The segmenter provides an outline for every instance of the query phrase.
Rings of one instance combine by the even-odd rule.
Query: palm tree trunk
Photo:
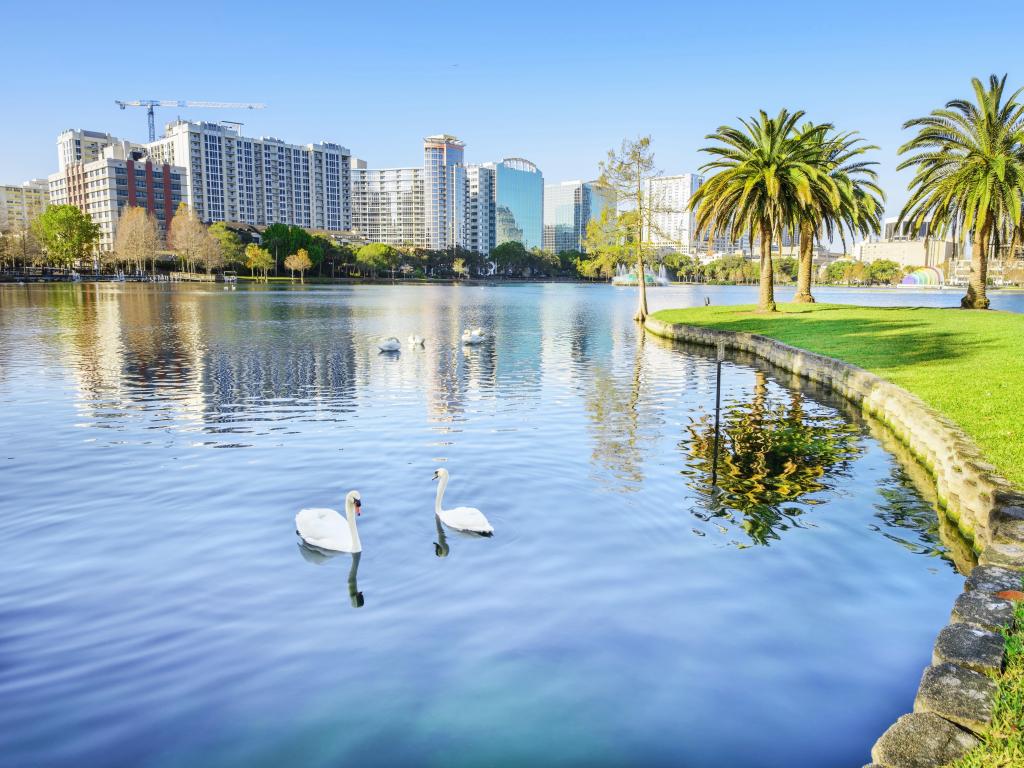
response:
[[[990,303],[986,293],[987,271],[987,250],[991,227],[989,219],[980,232],[975,233],[972,244],[972,261],[968,284],[967,294],[961,299],[961,307],[971,309],[988,309]]]
[[[812,303],[816,301],[811,293],[811,288],[813,268],[813,245],[814,229],[809,221],[803,221],[800,227],[800,250],[797,281],[797,288],[794,301],[800,303]]]
[[[764,312],[776,312],[776,303],[774,299],[773,269],[771,252],[772,242],[772,236],[770,228],[766,226],[761,228],[760,239],[760,280],[759,301],[758,310]]]

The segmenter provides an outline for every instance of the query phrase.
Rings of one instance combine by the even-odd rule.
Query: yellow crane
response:
[[[116,104],[123,110],[129,107],[142,107],[147,109],[148,118],[149,142],[156,141],[154,107],[199,108],[252,109],[263,109],[267,105],[260,103],[212,102],[200,101],[162,100],[139,99],[141,100],[115,100]]]

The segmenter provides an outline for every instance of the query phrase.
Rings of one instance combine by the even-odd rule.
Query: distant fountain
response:
[[[637,274],[635,270],[631,270],[622,264],[618,264],[616,268],[616,273],[612,280],[612,284],[618,286],[634,286],[638,285]],[[669,284],[664,265],[662,265],[657,275],[652,272],[649,267],[645,267],[645,284],[650,287],[665,286]]]

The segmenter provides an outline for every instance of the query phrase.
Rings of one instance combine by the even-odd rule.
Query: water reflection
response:
[[[434,543],[435,551],[435,555],[439,558],[443,558],[448,556],[450,551],[445,530],[438,515],[434,515],[438,541]]]
[[[297,545],[302,556],[306,561],[317,565],[323,565],[337,557],[347,553],[321,549],[301,540]],[[357,576],[362,553],[358,552],[351,554],[351,562],[348,577],[348,590],[351,604],[353,608],[363,607],[365,603],[364,594],[358,590]]]
[[[803,393],[792,389],[782,398],[770,396],[764,371],[755,371],[753,389],[747,401],[731,401],[722,409],[720,433],[716,433],[713,413],[697,417],[688,427],[689,437],[679,447],[690,455],[688,475],[691,487],[710,499],[705,511],[695,513],[702,519],[734,520],[737,514],[742,518],[740,525],[753,544],[764,545],[779,538],[781,532],[800,525],[798,518],[806,511],[797,501],[809,506],[820,502],[810,495],[826,489],[831,481],[846,474],[850,463],[860,452],[858,430],[838,413],[821,407],[806,408]]]

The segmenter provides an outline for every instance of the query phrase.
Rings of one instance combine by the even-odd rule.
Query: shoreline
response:
[[[955,599],[950,622],[937,636],[931,665],[924,670],[912,712],[899,717],[878,739],[870,752],[874,768],[899,768],[912,765],[944,765],[986,747],[997,714],[1018,716],[1010,691],[1018,682],[1020,636],[1024,605],[1005,599],[1004,590],[1020,591],[1024,582],[1024,494],[996,473],[996,468],[985,462],[979,448],[953,421],[903,387],[853,364],[759,334],[663,320],[651,314],[643,328],[654,335],[686,344],[718,346],[754,355],[807,380],[822,384],[881,421],[934,481],[937,497],[936,512],[954,522],[970,539],[981,563],[967,575],[964,592]],[[1009,657],[1011,670],[1004,675]]]

